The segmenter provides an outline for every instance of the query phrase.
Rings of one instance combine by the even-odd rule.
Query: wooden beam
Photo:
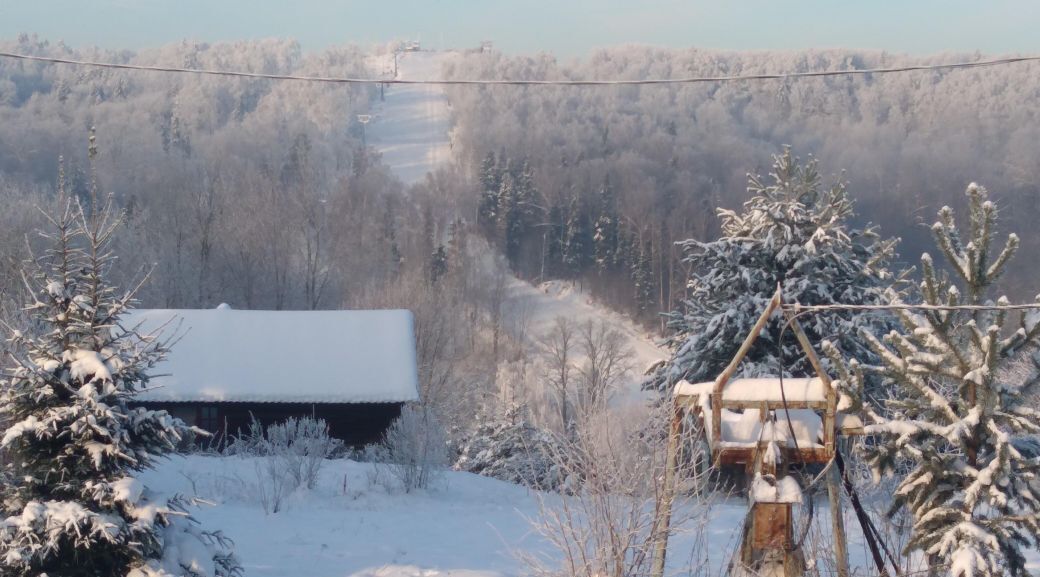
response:
[[[764,403],[769,410],[777,410],[785,408],[785,403],[781,400],[772,401],[752,400],[723,400],[721,404],[722,408],[731,410],[758,409],[762,408]],[[827,409],[828,405],[827,401],[788,401],[786,407],[790,409],[809,409],[823,411]]]
[[[780,289],[778,288],[767,306],[729,364],[717,378],[714,385],[714,392],[717,397],[721,398],[721,394],[725,385],[735,372],[740,363],[760,334],[774,311],[781,306],[782,302]]]
[[[811,343],[794,315],[785,310],[785,316],[789,325],[813,368],[824,385],[827,400],[823,420],[824,445],[830,452],[834,451],[837,396],[833,388],[832,383],[824,368]]]

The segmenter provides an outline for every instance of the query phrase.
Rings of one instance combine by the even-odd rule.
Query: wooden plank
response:
[[[782,400],[771,401],[753,400],[722,400],[722,408],[732,410],[760,409],[763,403],[767,404],[769,410],[776,410],[783,409],[785,405]],[[790,409],[810,409],[823,412],[827,410],[828,406],[828,401],[789,401],[785,406]]]
[[[823,383],[827,399],[826,408],[823,418],[823,436],[824,445],[832,454],[834,450],[835,428],[835,419],[837,399],[831,381],[824,368],[811,343],[794,315],[785,310],[785,316],[800,345],[805,353],[810,363]]]
[[[835,563],[838,577],[849,577],[850,568],[847,550],[846,533],[844,523],[837,466],[832,466],[827,475],[827,482],[829,505],[834,543]]]
[[[709,401],[712,408],[712,442],[713,446],[718,446],[721,442],[721,434],[722,430],[721,419],[721,403],[716,401],[721,397],[714,394],[709,396]]]
[[[745,465],[754,460],[757,452],[757,447],[723,447],[715,446],[713,452],[717,463],[723,465]],[[781,447],[785,462],[792,462],[817,463],[822,464],[830,461],[831,455],[827,449],[822,447],[803,448],[795,449],[791,447]]]

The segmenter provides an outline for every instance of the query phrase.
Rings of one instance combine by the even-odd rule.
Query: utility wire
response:
[[[25,61],[114,69],[207,75],[233,77],[340,84],[452,85],[568,86],[674,85],[681,84],[715,83],[840,76],[848,76],[988,67],[1034,61],[1040,61],[1040,56],[1023,56],[966,62],[865,69],[815,71],[783,73],[624,80],[520,80],[498,79],[390,79],[351,77],[309,76],[157,66],[151,66],[82,60],[4,52],[0,52],[0,57]]]
[[[1020,310],[1033,310],[1040,309],[1040,302],[1028,304],[984,305],[942,305],[897,303],[876,305],[856,304],[840,304],[804,305],[796,303],[782,304],[780,308],[797,314],[836,310],[859,311],[888,310],[896,310],[949,311],[997,311]]]

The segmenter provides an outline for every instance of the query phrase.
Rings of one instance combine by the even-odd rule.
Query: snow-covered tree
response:
[[[593,237],[595,257],[595,261],[599,271],[605,271],[615,266],[617,258],[616,254],[618,247],[618,225],[617,202],[614,190],[608,178],[604,182],[599,194],[600,206],[600,213],[595,223]]]
[[[933,566],[942,566],[954,577],[1028,575],[1022,549],[1036,546],[1040,537],[1040,459],[1020,453],[1017,441],[1040,432],[1040,415],[1027,401],[1039,383],[1031,356],[1040,342],[1040,309],[1013,315],[1006,310],[898,310],[902,327],[879,339],[866,330],[860,334],[880,358],[880,366],[864,366],[852,360],[846,366],[833,346],[824,347],[837,366],[841,380],[854,399],[861,390],[864,374],[880,373],[896,385],[901,393],[886,403],[883,411],[866,410],[873,423],[865,431],[877,440],[863,447],[876,478],[909,468],[895,492],[892,513],[906,508],[913,516],[912,533],[904,552],[923,551]],[[892,290],[888,296],[895,303],[920,303],[937,306],[1009,304],[1005,297],[992,301],[993,283],[1004,273],[1019,244],[1018,237],[1010,234],[999,252],[993,251],[998,211],[984,189],[974,184],[968,186],[970,230],[966,236],[956,227],[952,209],[944,206],[931,230],[952,274],[939,271],[929,254],[922,255],[921,283],[908,295]],[[1021,371],[1023,360],[1034,370]]]
[[[133,476],[175,449],[195,431],[165,412],[132,407],[133,396],[148,385],[148,371],[165,356],[169,345],[157,335],[143,335],[121,323],[122,314],[133,305],[136,287],[122,293],[105,281],[115,259],[109,244],[122,219],[109,208],[69,201],[62,212],[50,218],[49,249],[30,264],[25,277],[33,299],[27,306],[32,326],[13,331],[0,400],[0,422],[7,422],[0,447],[9,456],[5,468],[10,481],[0,489],[0,574],[26,576],[229,576],[241,573],[227,539],[218,532],[202,531],[187,512],[192,503],[182,498],[160,499]]]
[[[552,490],[558,488],[563,481],[554,465],[553,457],[562,452],[555,437],[549,432],[534,427],[524,418],[525,406],[517,404],[482,419],[480,425],[468,435],[458,448],[458,455],[454,468],[542,490]]]
[[[684,241],[685,261],[691,271],[682,310],[668,314],[670,326],[676,331],[669,341],[675,353],[657,372],[650,383],[662,389],[684,378],[693,382],[714,380],[727,365],[779,286],[783,287],[785,301],[807,305],[832,303],[869,304],[881,302],[885,287],[892,283],[887,266],[897,240],[880,240],[875,228],[855,229],[848,224],[854,210],[843,180],[824,188],[814,158],[801,165],[788,148],[775,157],[770,183],[758,176],[749,176],[748,191],[752,194],[740,213],[719,208],[723,237],[712,242]],[[830,339],[844,352],[856,358],[871,359],[871,353],[856,337],[859,327],[883,333],[891,321],[880,315],[841,314],[817,315],[801,322],[811,342]],[[781,318],[773,318],[739,368],[743,375],[777,374],[780,370],[793,374],[808,374],[812,370],[792,335],[784,340],[783,362],[778,358],[777,343],[782,326]]]
[[[502,183],[502,172],[493,152],[489,152],[482,161],[479,178],[481,186],[478,212],[480,221],[491,229],[498,218],[499,198],[499,193]]]
[[[592,259],[592,236],[582,210],[578,197],[574,195],[570,202],[565,229],[563,252],[563,261],[564,267],[571,277],[579,277]]]

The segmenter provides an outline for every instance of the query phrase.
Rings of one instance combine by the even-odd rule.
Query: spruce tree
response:
[[[580,277],[591,259],[592,247],[592,236],[582,209],[576,196],[571,201],[565,226],[564,252],[563,256],[565,269],[573,278]]]
[[[442,243],[432,253],[428,264],[429,270],[429,276],[430,284],[436,284],[448,271],[449,262],[447,250]]]
[[[1040,433],[1040,414],[1027,403],[1039,383],[1032,356],[1040,342],[1040,309],[1013,316],[1006,310],[898,310],[901,327],[879,339],[868,331],[860,334],[881,359],[877,366],[865,366],[852,360],[846,365],[833,344],[824,346],[839,370],[840,383],[852,399],[861,398],[864,376],[877,372],[897,386],[899,393],[879,410],[866,409],[872,423],[865,428],[875,441],[864,445],[864,453],[876,476],[905,473],[895,492],[890,513],[906,508],[914,520],[905,552],[922,551],[933,567],[942,566],[953,577],[1028,575],[1022,549],[1036,547],[1040,536],[1040,459],[1023,455],[1016,447],[1025,436]],[[943,207],[931,231],[952,275],[939,270],[928,253],[921,256],[921,283],[907,294],[892,290],[887,294],[894,304],[919,303],[935,306],[992,305],[993,284],[1006,269],[1020,242],[1014,234],[1008,236],[1000,252],[993,255],[998,211],[984,189],[974,184],[968,186],[970,230],[965,238],[956,226],[952,209]],[[998,298],[995,305],[1008,305],[1006,297]]]
[[[608,177],[604,182],[600,192],[600,213],[595,224],[593,239],[595,251],[595,259],[598,270],[602,273],[613,268],[616,263],[616,253],[618,249],[618,220],[616,199]]]
[[[165,356],[169,346],[156,335],[142,335],[121,323],[122,315],[133,305],[136,288],[122,293],[105,281],[115,258],[108,247],[121,219],[106,206],[85,208],[71,200],[63,212],[51,218],[50,248],[27,267],[26,284],[32,291],[30,327],[12,333],[0,404],[0,422],[7,422],[0,446],[9,456],[4,470],[10,481],[0,488],[0,574],[26,576],[229,576],[241,573],[235,558],[227,549],[228,541],[218,532],[203,532],[188,514],[186,499],[161,500],[133,477],[176,449],[194,430],[165,412],[131,407],[134,395],[148,385],[148,371]]]
[[[508,260],[515,267],[519,254],[521,237],[523,230],[523,219],[518,191],[517,183],[512,174],[507,173],[503,176],[498,198],[500,231],[499,236],[504,251]]]
[[[641,245],[637,260],[633,263],[632,278],[635,291],[634,296],[637,309],[639,313],[646,313],[652,311],[655,307],[655,295],[656,289],[652,263],[652,245],[648,242]]]
[[[498,218],[499,194],[502,182],[502,172],[493,152],[488,152],[482,163],[479,178],[481,188],[478,209],[478,217],[481,224],[492,230]]]
[[[886,267],[896,240],[881,241],[874,228],[854,229],[847,223],[854,211],[843,181],[824,188],[814,158],[801,166],[788,147],[775,158],[770,180],[750,175],[748,189],[751,196],[740,213],[719,208],[723,237],[710,243],[691,239],[681,243],[690,275],[682,308],[668,314],[669,325],[675,332],[670,341],[674,356],[655,373],[649,384],[663,390],[681,379],[696,382],[714,380],[730,361],[779,286],[787,302],[797,302],[805,305],[835,303],[868,304],[879,303],[891,279]],[[773,318],[739,368],[742,376],[776,375],[781,370],[793,375],[811,375],[811,368],[794,338],[785,338],[782,360],[776,347],[782,328],[781,319]],[[841,350],[860,360],[871,360],[871,353],[856,336],[858,326],[884,333],[892,322],[884,316],[843,313],[817,316],[802,325],[812,342],[831,338]]]

